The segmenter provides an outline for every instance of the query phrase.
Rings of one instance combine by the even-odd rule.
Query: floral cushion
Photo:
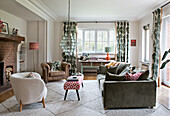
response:
[[[141,73],[131,74],[127,73],[126,74],[124,80],[129,81],[137,81],[137,79],[143,74]]]

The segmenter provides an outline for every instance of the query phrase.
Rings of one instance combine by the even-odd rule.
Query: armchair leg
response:
[[[20,113],[22,111],[22,107],[23,105],[20,99]]]
[[[45,102],[44,97],[42,98],[43,108],[45,108]]]

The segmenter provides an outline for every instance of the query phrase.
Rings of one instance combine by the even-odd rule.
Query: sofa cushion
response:
[[[130,70],[130,67],[126,67],[119,75],[121,76],[125,76],[127,72],[128,74]]]
[[[145,70],[147,71],[142,72],[142,74],[139,78],[138,80],[144,80],[148,79],[149,75],[149,70]]]
[[[109,73],[116,74],[117,66],[110,66],[110,68],[108,70]]]
[[[99,66],[99,72],[98,73],[102,74],[106,74],[106,73],[108,70],[106,66]]]
[[[50,76],[53,77],[61,75],[65,75],[65,71],[59,70],[55,70],[57,71],[52,71],[50,72]]]
[[[115,75],[117,74],[112,74],[108,72],[107,71],[105,81],[122,81],[125,77],[126,76]]]
[[[126,73],[124,80],[127,81],[136,81],[142,74],[143,73],[138,73],[132,74]]]
[[[118,75],[128,66],[131,64],[121,63],[120,63],[117,68],[117,71],[116,71]]]

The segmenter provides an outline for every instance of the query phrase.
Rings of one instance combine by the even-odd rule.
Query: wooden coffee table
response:
[[[66,92],[65,92],[64,101],[66,99],[67,96],[68,90],[76,90],[77,96],[79,101],[80,99],[78,90],[79,90],[81,85],[82,85],[83,88],[83,79],[84,79],[84,75],[82,73],[81,76],[76,76],[76,77],[78,77],[78,81],[67,81],[64,83],[64,90],[66,90]],[[75,77],[75,76],[74,77]]]

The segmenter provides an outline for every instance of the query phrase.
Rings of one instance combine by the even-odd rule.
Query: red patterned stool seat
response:
[[[81,83],[80,85],[79,81],[68,81],[66,82],[65,82],[64,86],[64,90],[73,89],[79,90]]]
[[[64,83],[64,90],[66,90],[65,96],[64,99],[65,101],[67,94],[68,90],[76,90],[78,98],[78,100],[80,100],[78,92],[78,89],[79,91],[81,84],[83,88],[83,81],[84,75],[83,74],[80,76],[76,76],[78,77],[78,81],[68,81]]]

